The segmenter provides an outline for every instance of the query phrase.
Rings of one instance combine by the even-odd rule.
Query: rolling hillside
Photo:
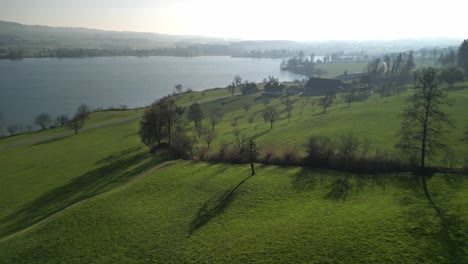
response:
[[[428,181],[429,194],[425,194],[414,176],[408,173],[359,175],[301,168],[257,165],[257,175],[250,177],[250,168],[246,165],[175,160],[150,155],[138,136],[138,118],[85,131],[80,133],[0,150],[0,263],[7,263],[165,263],[170,262],[207,263],[287,263],[296,262],[321,263],[468,263],[468,182],[465,176],[437,174]],[[289,121],[284,111],[271,130],[260,115],[265,103],[261,94],[230,97],[202,103],[206,115],[221,108],[224,112],[223,120],[216,126],[217,138],[209,150],[214,153],[223,142],[232,144],[234,128],[250,136],[257,135],[260,151],[275,151],[276,156],[291,148],[302,154],[304,144],[310,135],[320,135],[334,138],[351,133],[369,138],[373,148],[392,150],[396,140],[407,92],[399,96],[384,98],[373,95],[367,101],[353,103],[349,108],[341,102],[323,112],[311,99],[298,96]],[[466,144],[462,139],[467,126],[468,88],[449,92],[455,106],[447,109],[458,125],[447,136],[447,142],[454,152],[458,166],[468,154]],[[116,118],[100,114],[87,121],[91,123]],[[277,97],[268,102],[279,109],[285,108]],[[184,129],[190,133],[194,125],[184,118]],[[246,118],[253,114],[257,117],[251,126]],[[184,95],[178,98],[179,102],[186,102],[190,99]],[[205,95],[220,94],[223,90],[213,90]],[[197,148],[207,145],[201,139]],[[22,140],[36,135],[22,135]],[[245,103],[251,104],[246,114]],[[208,116],[203,122],[209,124]]]

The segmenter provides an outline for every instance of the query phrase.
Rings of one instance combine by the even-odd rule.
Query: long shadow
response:
[[[145,152],[133,153],[128,152],[126,156],[121,156],[100,167],[75,178],[65,185],[56,188],[44,194],[15,212],[0,220],[0,226],[4,226],[0,231],[0,237],[11,234],[28,227],[76,203],[94,196],[109,190],[113,187],[124,183],[147,170],[163,160],[152,159],[142,163],[147,158],[149,154]],[[130,170],[125,170],[137,164],[141,164]]]
[[[316,175],[312,169],[301,169],[298,173],[294,175],[292,182],[292,185],[295,190],[300,191],[308,191],[312,190],[317,186],[318,182],[317,183],[318,180]]]
[[[50,139],[42,141],[39,142],[32,145],[33,146],[37,146],[45,144],[47,144],[62,140],[69,137],[68,135],[66,136],[64,136]]]
[[[99,165],[104,164],[117,160],[121,158],[137,151],[141,149],[143,147],[139,146],[134,146],[136,147],[131,147],[123,150],[121,151],[108,156],[100,160],[99,160],[94,164]]]
[[[466,234],[463,230],[465,225],[461,219],[453,213],[450,213],[436,204],[427,186],[426,179],[427,176],[432,177],[432,175],[420,175],[422,180],[422,186],[424,194],[430,205],[434,210],[439,220],[440,225],[440,229],[437,235],[441,245],[445,246],[446,250],[447,256],[449,263],[463,263],[463,261],[466,261],[466,255],[464,249],[466,246],[466,241],[467,239]]]
[[[260,132],[257,133],[253,135],[253,138],[258,138],[266,134],[272,130],[268,127],[268,129],[264,131]]]
[[[377,186],[383,189],[385,189],[387,185],[394,185],[402,188],[415,190],[420,187],[420,186],[413,175],[389,174],[350,174],[334,176],[328,179],[321,176],[322,172],[321,170],[306,168],[302,168],[292,179],[292,187],[298,191],[310,191],[320,184],[330,183],[328,180],[332,180],[328,187],[328,191],[324,196],[325,199],[330,199],[336,201],[345,201],[351,193],[356,194],[363,192],[366,186]]]
[[[207,224],[214,218],[219,215],[230,205],[234,198],[236,193],[240,186],[254,175],[250,175],[242,181],[231,190],[227,190],[221,195],[217,197],[214,197],[205,202],[201,208],[198,211],[196,215],[190,224],[189,231],[189,235],[191,235],[200,228]]]

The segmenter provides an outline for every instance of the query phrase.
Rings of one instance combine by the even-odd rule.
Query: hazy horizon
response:
[[[333,0],[322,3],[311,3],[307,1],[293,0],[284,5],[263,0],[253,1],[241,0],[236,2],[207,0],[198,1],[180,0],[171,1],[165,0],[155,2],[147,0],[130,1],[120,0],[115,1],[105,0],[99,2],[87,0],[72,3],[55,0],[5,0],[0,11],[0,20],[8,21],[31,25],[40,25],[56,27],[78,27],[103,30],[139,32],[214,37],[218,38],[242,40],[280,40],[303,41],[350,40],[381,40],[435,38],[461,39],[466,37],[463,33],[463,8],[457,8],[457,0],[447,0],[442,3],[433,1],[406,1],[398,0],[383,8],[383,4],[375,1],[357,0],[352,3]]]

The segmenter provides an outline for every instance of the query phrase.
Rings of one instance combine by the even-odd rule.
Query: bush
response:
[[[195,142],[195,140],[189,137],[184,133],[182,132],[176,132],[173,137],[172,152],[176,157],[184,159],[189,159],[193,158],[193,150]]]

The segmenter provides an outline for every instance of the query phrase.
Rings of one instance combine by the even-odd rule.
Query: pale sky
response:
[[[229,38],[277,40],[357,40],[432,37],[467,38],[468,32],[466,13],[468,6],[468,0],[390,0],[386,1],[356,0],[284,0],[280,1],[268,0],[95,0],[0,0],[0,20],[39,25],[77,27],[122,31],[152,32],[182,35],[198,35]]]

